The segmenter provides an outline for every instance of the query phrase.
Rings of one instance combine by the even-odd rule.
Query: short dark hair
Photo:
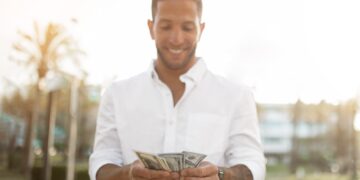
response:
[[[152,16],[153,20],[155,20],[155,16],[157,9],[157,5],[160,0],[152,0]],[[199,18],[200,19],[201,19],[202,13],[202,0],[192,0],[196,2],[198,8]]]

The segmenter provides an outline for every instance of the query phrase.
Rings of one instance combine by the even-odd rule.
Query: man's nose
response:
[[[184,41],[184,34],[182,30],[180,29],[174,29],[171,34],[170,37],[170,43],[173,45],[181,45]]]

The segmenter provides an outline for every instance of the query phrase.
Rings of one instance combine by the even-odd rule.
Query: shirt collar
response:
[[[197,59],[196,57],[196,63],[184,74],[180,76],[180,80],[183,82],[189,80],[195,83],[198,83],[202,78],[206,72],[207,70],[206,64],[202,58],[198,57]],[[155,70],[155,61],[157,60],[153,60],[149,68],[149,73],[152,79],[156,81],[160,81],[160,80],[156,71]]]

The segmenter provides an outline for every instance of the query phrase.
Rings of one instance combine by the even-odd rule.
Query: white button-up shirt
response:
[[[251,90],[245,86],[235,85],[224,79],[209,72],[203,60],[199,58],[195,65],[186,73],[179,77],[186,87],[184,94],[175,106],[170,89],[159,79],[153,65],[150,70],[127,80],[115,82],[106,90],[102,98],[98,115],[94,148],[90,158],[90,165],[89,172],[91,179],[95,180],[96,173],[101,166],[107,164],[126,165],[137,159],[134,150],[152,153],[165,153],[187,151],[202,153],[207,155],[206,161],[210,161],[216,165],[229,167],[239,164],[245,164],[251,171],[255,180],[261,180],[265,178],[265,160],[261,144],[255,103]]]

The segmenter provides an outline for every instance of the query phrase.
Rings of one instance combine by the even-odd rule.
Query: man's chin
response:
[[[158,50],[158,56],[160,60],[164,65],[165,66],[169,69],[174,70],[182,70],[187,69],[187,68],[191,62],[191,58],[192,59],[195,57],[191,57],[193,56],[194,52],[193,54],[192,52],[192,56],[190,54],[185,55],[185,57],[177,57],[167,56],[170,54],[165,55],[165,54]]]
[[[182,69],[186,67],[186,65],[183,61],[182,63],[180,62],[181,63],[168,62],[164,62],[165,66],[170,69],[174,70],[178,70]]]

